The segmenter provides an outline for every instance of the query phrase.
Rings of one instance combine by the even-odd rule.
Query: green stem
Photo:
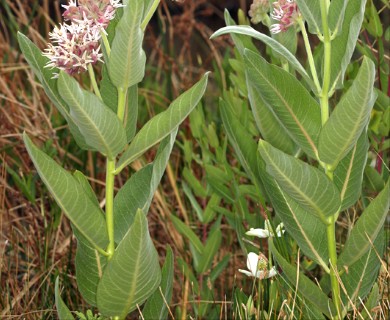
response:
[[[99,98],[101,101],[102,99],[102,98],[97,84],[93,68],[91,64],[88,64],[88,68],[87,66],[88,72],[90,79],[94,92]]]
[[[326,123],[329,117],[329,96],[331,69],[331,42],[329,29],[327,20],[328,10],[328,4],[326,0],[321,0],[320,4],[321,6],[321,13],[323,29],[324,35],[323,33],[324,53],[324,74],[322,90],[321,95],[321,114],[322,126]]]
[[[106,202],[105,206],[106,212],[106,224],[109,241],[108,247],[106,251],[107,251],[109,261],[113,255],[115,250],[114,231],[114,215],[113,211],[114,193],[114,180],[115,176],[113,172],[115,168],[115,160],[111,160],[107,159],[106,170]]]
[[[147,14],[141,24],[141,30],[144,31],[145,31],[147,25],[151,19],[159,4],[160,0],[154,0],[154,1]]]
[[[103,32],[101,32],[101,38],[103,42],[104,47],[106,51],[108,57],[110,56],[111,50],[109,42],[107,37],[105,33]]]
[[[317,90],[318,95],[321,94],[321,87],[319,81],[318,75],[316,69],[312,52],[308,36],[303,19],[299,17],[298,21],[302,34],[308,59],[310,68],[314,82],[315,85]]]

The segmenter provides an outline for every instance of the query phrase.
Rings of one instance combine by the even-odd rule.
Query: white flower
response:
[[[263,238],[274,237],[274,234],[271,226],[269,220],[265,220],[264,227],[264,229],[258,228],[257,229],[251,228],[247,233],[246,231],[246,235],[260,237],[258,238]],[[285,231],[283,228],[284,227],[283,223],[281,223],[276,227],[276,231],[277,237],[281,237],[282,235]]]
[[[262,254],[258,255],[254,252],[250,252],[248,255],[247,260],[247,267],[250,271],[239,269],[238,271],[250,277],[255,277],[260,279],[260,280],[269,278],[274,276],[278,274],[275,267],[271,268],[271,270],[268,270],[268,262],[267,258],[263,255]]]

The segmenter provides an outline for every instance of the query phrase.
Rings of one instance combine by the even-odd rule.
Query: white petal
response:
[[[246,270],[240,269],[238,269],[238,271],[250,277],[254,276],[252,274],[252,273]]]
[[[251,252],[248,254],[247,261],[247,266],[249,270],[252,274],[252,276],[255,276],[257,273],[259,257],[256,253]]]
[[[259,237],[260,238],[268,238],[270,235],[269,231],[264,229],[258,228],[257,229],[251,228],[250,230],[246,232],[246,235]]]
[[[283,229],[284,227],[283,223],[281,223],[277,226],[276,230],[277,234],[277,237],[280,237],[284,234],[285,230]]]
[[[272,267],[271,271],[270,269],[269,271],[266,278],[270,278],[276,276],[278,274],[276,268],[277,267]]]

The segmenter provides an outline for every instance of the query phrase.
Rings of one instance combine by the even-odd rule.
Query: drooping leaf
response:
[[[340,194],[336,187],[328,177],[321,171],[300,160],[288,155],[273,147],[267,141],[259,140],[259,151],[267,166],[267,171],[277,182],[279,187],[294,200],[304,209],[320,218],[322,222],[326,224],[326,218],[333,215],[338,212],[340,205]]]
[[[331,49],[332,65],[331,63],[330,87],[337,87],[343,83],[344,74],[349,63],[355,48],[357,40],[363,20],[366,0],[355,0],[353,1],[347,1],[347,5],[342,25],[342,31],[332,42]],[[341,10],[338,14],[342,14]]]
[[[112,83],[119,88],[125,89],[142,81],[145,71],[145,66],[146,58],[145,53],[142,48],[142,43],[144,35],[140,27],[142,20],[144,5],[144,0],[128,0],[124,2],[123,15],[115,29],[115,36],[113,40],[110,58],[109,59],[109,73]]]
[[[105,249],[108,243],[108,238],[105,221],[100,208],[85,194],[83,188],[75,178],[71,174],[61,167],[51,158],[37,148],[25,133],[23,137],[28,152],[41,178],[60,207],[73,224],[88,241],[96,248]]]
[[[97,304],[100,312],[105,316],[124,318],[129,313],[151,296],[158,287],[161,280],[161,273],[158,256],[157,252],[149,235],[148,224],[146,217],[142,210],[138,210],[133,223],[128,232],[120,243],[116,249],[114,254],[106,265],[101,279],[98,285],[97,296]]]
[[[161,283],[159,287],[147,301],[142,311],[143,318],[146,320],[162,320],[167,319],[168,311],[168,307],[172,297],[173,286],[174,266],[174,262],[173,253],[172,249],[168,245],[167,252],[164,264],[162,268],[162,276]]]
[[[320,159],[324,162],[335,168],[341,159],[352,149],[365,127],[367,126],[376,97],[373,91],[373,86],[375,79],[375,66],[372,61],[364,57],[362,65],[357,76],[352,85],[339,102],[322,129],[319,137],[318,150]]]
[[[210,38],[212,39],[225,34],[232,33],[240,34],[249,36],[261,41],[267,45],[273,50],[285,58],[297,72],[299,72],[306,81],[309,84],[314,87],[313,83],[305,70],[300,63],[292,53],[286,48],[277,41],[268,36],[261,33],[249,26],[227,26],[216,31]]]
[[[367,137],[367,132],[363,131],[360,138],[352,149],[340,162],[334,172],[334,182],[340,193],[342,204],[340,210],[341,212],[356,203],[361,194],[364,168],[366,164],[369,145]]]
[[[319,1],[305,0],[296,0],[299,10],[303,16],[305,21],[308,23],[310,33],[315,34],[322,33],[322,21],[321,16],[320,3]]]
[[[208,77],[208,73],[206,73],[199,82],[190,89],[177,98],[170,106],[168,109],[155,116],[144,125],[134,138],[128,148],[120,158],[117,165],[116,171],[119,171],[139,157],[151,147],[160,141],[172,132],[188,115],[199,102],[205,91]]]
[[[177,130],[174,130],[171,134],[162,141],[159,148],[153,163],[146,166],[141,169],[132,176],[119,191],[115,197],[114,202],[114,229],[115,241],[119,243],[126,233],[132,224],[138,208],[140,208],[147,214],[154,194],[165,170],[170,154],[176,138]]]
[[[351,265],[361,257],[370,249],[371,245],[375,240],[379,232],[382,228],[385,220],[388,213],[390,200],[389,194],[390,190],[390,179],[384,188],[381,192],[368,206],[358,220],[351,232],[344,246],[344,248],[338,260],[338,265],[341,267],[345,266],[346,267]]]
[[[116,114],[106,106],[101,101],[97,96],[81,88],[77,81],[62,71],[59,76],[58,85],[61,96],[68,105],[70,109],[70,115],[79,128],[88,144],[92,146],[108,157],[109,159],[113,159],[119,152],[123,151],[126,141],[126,134],[123,126]]]
[[[53,78],[53,70],[45,67],[49,59],[43,56],[41,51],[24,35],[18,32],[18,41],[25,58],[41,83],[47,95],[67,122],[69,124],[69,128],[76,142],[82,149],[93,150],[93,148],[86,143],[85,139],[71,117],[69,112],[69,108],[61,97],[57,87],[58,80]]]
[[[59,319],[62,320],[73,320],[74,318],[72,314],[62,299],[60,294],[59,285],[59,276],[57,276],[55,283],[55,302],[58,315]]]
[[[269,106],[272,106],[272,110],[278,119],[286,129],[293,140],[311,157],[316,158],[317,152],[317,142],[321,127],[321,118],[319,104],[295,77],[286,71],[276,66],[270,64],[258,54],[245,50],[245,56],[247,80]]]
[[[284,259],[282,255],[278,251],[274,245],[272,238],[269,241],[271,251],[282,270],[283,271],[282,275],[288,280],[293,288],[305,299],[309,301],[321,311],[322,313],[331,318],[331,316],[336,314],[332,301],[328,298],[326,294],[322,292],[320,288],[316,285],[306,276],[301,272],[297,273],[297,268]]]

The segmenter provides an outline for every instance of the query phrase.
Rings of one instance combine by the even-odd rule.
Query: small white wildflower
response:
[[[263,238],[274,237],[274,233],[273,233],[271,225],[268,219],[264,221],[264,229],[259,228],[253,229],[255,228],[250,228],[250,230],[246,232],[246,235],[260,237],[258,238]],[[284,233],[285,232],[283,223],[280,223],[276,228],[275,232],[276,230],[277,237],[281,237]]]
[[[269,271],[268,268],[268,261],[266,257],[262,254],[258,255],[254,252],[250,252],[248,255],[247,260],[247,266],[248,270],[239,269],[238,271],[250,277],[255,277],[260,279],[260,280],[269,278],[273,277],[277,275],[277,271],[275,267],[272,267]]]

